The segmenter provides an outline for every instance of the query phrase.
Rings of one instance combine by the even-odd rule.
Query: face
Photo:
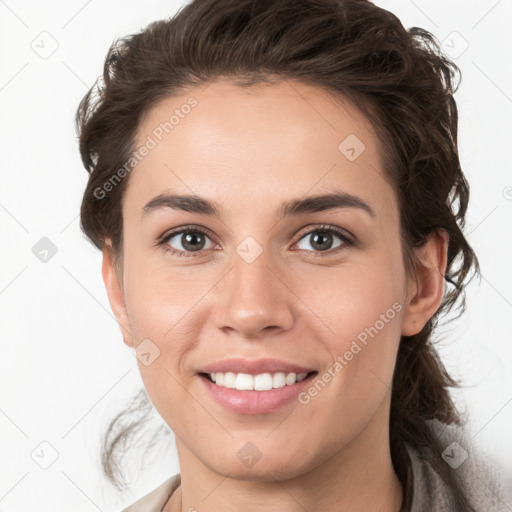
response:
[[[416,292],[405,275],[399,232],[399,214],[395,192],[385,177],[375,133],[370,122],[349,103],[308,85],[286,82],[241,88],[223,80],[164,100],[149,111],[139,126],[136,147],[151,147],[132,172],[123,201],[123,270],[120,287],[112,274],[110,257],[105,252],[104,275],[112,306],[122,326],[125,343],[137,349],[139,370],[151,401],[177,437],[179,453],[200,468],[241,479],[290,478],[317,467],[338,453],[349,457],[354,446],[386,438],[392,377],[400,336],[418,331],[433,311],[416,312],[409,301]],[[255,385],[261,390],[244,390],[229,388]],[[187,200],[169,196],[195,196]],[[314,201],[311,197],[330,196]]]

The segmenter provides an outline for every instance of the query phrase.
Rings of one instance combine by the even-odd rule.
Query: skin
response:
[[[400,336],[417,334],[437,309],[443,296],[447,248],[447,235],[441,231],[417,251],[416,276],[406,274],[399,237],[399,213],[395,193],[382,167],[378,143],[370,122],[347,101],[306,84],[286,82],[241,88],[224,79],[162,101],[149,111],[138,128],[137,146],[192,95],[199,103],[132,171],[123,201],[123,268],[116,273],[109,243],[103,249],[103,276],[111,306],[121,327],[125,343],[133,349],[148,337],[161,353],[148,367],[138,361],[140,373],[151,401],[176,436],[182,483],[167,503],[164,512],[193,510],[204,511],[399,511],[403,493],[391,462],[389,444],[390,389]],[[306,405],[295,400],[270,414],[244,415],[228,411],[210,397],[196,373],[201,365],[236,355],[250,359],[273,357],[317,369],[321,376],[363,330],[376,322],[396,302],[403,307],[353,359]],[[375,211],[375,218],[354,207],[276,219],[282,201],[334,191],[342,190],[362,198]],[[216,201],[221,209],[221,218],[164,208],[141,219],[141,210],[154,196],[169,191],[185,194],[191,193]],[[209,232],[201,255],[177,257],[155,243],[166,230],[191,224],[202,226]],[[336,252],[336,248],[316,251],[310,235],[321,223],[336,226],[349,232],[358,243]],[[337,147],[350,134],[356,134],[366,148],[355,161],[349,161]],[[260,257],[248,264],[235,250],[247,236],[252,236],[263,249]],[[263,455],[251,468],[241,462],[236,453],[250,441]],[[184,251],[180,234],[166,244]],[[344,244],[334,233],[333,246]]]

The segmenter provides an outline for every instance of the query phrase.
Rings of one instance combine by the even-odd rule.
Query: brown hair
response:
[[[440,314],[449,311],[458,302],[460,314],[465,308],[464,288],[472,270],[479,274],[478,260],[462,233],[470,192],[460,165],[457,146],[458,115],[455,100],[457,66],[443,55],[434,35],[417,27],[406,30],[395,15],[364,0],[195,0],[184,6],[173,18],[154,22],[141,32],[113,42],[106,58],[102,80],[98,80],[81,102],[76,117],[82,161],[90,175],[81,206],[81,228],[100,250],[108,239],[118,263],[122,265],[122,196],[129,180],[128,175],[100,199],[97,192],[126,163],[134,149],[134,138],[142,116],[160,100],[180,93],[185,89],[226,76],[241,87],[280,79],[293,80],[318,87],[351,101],[373,124],[380,143],[386,173],[398,194],[404,262],[408,270],[414,269],[413,248],[423,245],[431,234],[442,228],[449,234],[447,280],[451,283],[436,313],[418,334],[401,339],[394,373],[390,420],[390,445],[394,467],[402,483],[407,482],[409,463],[405,445],[410,444],[431,462],[453,491],[453,511],[472,510],[465,497],[464,484],[441,458],[442,448],[426,419],[457,424],[462,423],[449,394],[449,387],[457,385],[447,372],[438,357],[431,338]],[[117,453],[123,451],[130,428],[124,426],[113,436],[118,420],[141,406],[139,402],[111,420],[102,451],[105,474],[116,484]],[[410,489],[404,485],[404,508],[410,505]],[[144,390],[138,396],[148,402]]]

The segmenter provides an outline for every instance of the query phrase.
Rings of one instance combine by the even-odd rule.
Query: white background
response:
[[[81,0],[44,2],[7,0],[0,2],[1,67],[0,72],[0,159],[3,185],[0,190],[1,251],[0,256],[1,357],[0,366],[0,511],[118,511],[179,470],[174,447],[153,457],[143,474],[131,483],[131,491],[119,496],[101,475],[99,463],[99,441],[108,420],[142,387],[135,359],[124,343],[109,306],[100,271],[101,257],[79,230],[78,211],[87,176],[79,157],[73,122],[77,104],[101,72],[106,51],[114,39],[140,30],[151,21],[171,16],[184,2],[173,0],[118,1]],[[512,317],[512,278],[511,263],[512,175],[510,166],[512,97],[512,73],[510,63],[511,0],[462,1],[382,0],[375,3],[394,12],[406,27],[419,26],[433,32],[453,55],[468,47],[455,61],[462,71],[462,83],[456,95],[460,116],[460,155],[472,192],[466,232],[481,261],[483,280],[473,283],[468,292],[468,310],[463,319],[446,330],[439,347],[448,369],[463,380],[464,386],[456,395],[458,404],[469,413],[471,437],[490,457],[504,465],[512,479],[512,347],[509,322]],[[59,251],[44,264],[31,251],[42,237],[48,237]],[[54,54],[43,60],[33,48],[45,36],[46,48],[59,44]],[[50,460],[52,449],[40,442],[49,442],[59,457],[47,470],[36,464]]]

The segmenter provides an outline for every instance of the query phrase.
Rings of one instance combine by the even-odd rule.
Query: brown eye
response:
[[[302,236],[298,243],[303,245],[302,248],[299,244],[299,249],[309,251],[308,245],[313,251],[324,252],[332,249],[336,249],[342,246],[347,246],[352,245],[351,239],[336,230],[330,229],[320,229],[316,229],[311,231]]]
[[[334,238],[332,234],[327,232],[317,232],[314,234],[310,234],[310,242],[312,247],[316,250],[323,250],[332,248],[333,242],[333,238]]]
[[[215,244],[213,242],[204,232],[196,228],[194,229],[185,229],[169,234],[160,242],[173,253],[177,255],[192,255],[186,253],[194,253],[213,248]]]
[[[190,232],[188,233],[182,233],[180,236],[180,241],[182,246],[185,250],[192,251],[203,250],[205,243],[205,236],[201,233]]]

